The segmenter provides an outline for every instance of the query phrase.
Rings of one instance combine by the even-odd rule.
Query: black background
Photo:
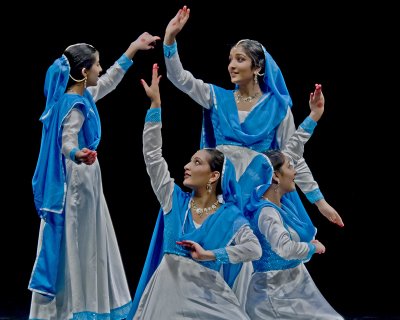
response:
[[[349,7],[337,3],[299,2],[293,4],[286,1],[275,3],[254,0],[220,4],[216,1],[165,1],[159,3],[148,1],[130,4],[112,3],[102,5],[92,2],[64,3],[47,7],[37,3],[13,8],[3,11],[13,23],[3,24],[2,78],[3,88],[2,111],[3,171],[1,237],[0,319],[27,318],[31,295],[27,287],[35,257],[39,222],[33,203],[31,182],[40,146],[41,126],[39,119],[45,104],[43,87],[46,70],[68,45],[78,42],[89,42],[99,50],[101,65],[105,71],[143,31],[163,37],[166,24],[185,3],[191,8],[191,18],[177,39],[181,60],[185,68],[204,81],[228,88],[232,87],[227,69],[230,46],[244,37],[260,41],[280,66],[293,101],[293,112],[297,126],[309,114],[308,99],[315,83],[321,83],[326,100],[325,112],[305,150],[305,158],[326,199],[342,216],[346,227],[340,228],[329,223],[314,206],[304,201],[318,232],[317,238],[327,246],[326,254],[313,256],[307,267],[321,292],[337,311],[350,319],[400,317],[398,288],[400,284],[396,260],[399,252],[396,234],[398,207],[394,205],[393,190],[398,190],[398,161],[393,152],[395,146],[397,94],[390,86],[396,82],[396,67],[394,46],[396,39],[391,17],[393,9],[383,5]],[[141,272],[159,206],[151,188],[142,157],[142,129],[149,102],[140,83],[141,77],[150,82],[152,64],[156,62],[160,65],[163,118],[163,151],[173,177],[180,184],[183,177],[183,167],[199,146],[202,108],[173,86],[166,76],[161,40],[153,51],[140,51],[134,58],[134,63],[117,89],[97,103],[102,123],[102,140],[98,149],[98,156],[102,169],[104,193],[111,213],[132,295]]]

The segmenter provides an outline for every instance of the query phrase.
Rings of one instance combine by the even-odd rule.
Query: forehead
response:
[[[284,157],[284,165],[285,167],[290,165],[294,166],[294,164],[293,160],[285,155],[283,155]]]
[[[98,62],[99,60],[99,53],[100,52],[96,51],[94,53],[94,58],[95,62]]]
[[[237,46],[235,46],[231,48],[230,54],[231,56],[238,55],[243,55],[248,56],[246,52],[243,47],[244,46],[239,45]]]
[[[196,158],[206,162],[207,162],[207,164],[210,159],[210,154],[205,150],[198,150],[192,157],[192,159]]]

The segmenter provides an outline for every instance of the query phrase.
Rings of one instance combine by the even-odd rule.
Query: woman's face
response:
[[[102,71],[99,60],[99,54],[97,51],[95,54],[95,61],[91,68],[87,70],[87,86],[96,86],[100,75]]]
[[[251,58],[247,55],[240,45],[232,48],[230,52],[229,59],[228,70],[231,78],[231,82],[238,85],[244,85],[248,83],[253,81],[254,77],[254,71],[252,67],[252,62]]]
[[[192,157],[189,163],[184,166],[184,179],[183,184],[187,187],[191,189],[198,189],[204,187],[204,189],[212,176],[212,172],[209,163],[210,155],[207,151],[203,150],[198,150]]]
[[[296,175],[296,171],[293,166],[290,162],[287,157],[285,157],[285,161],[279,171],[277,171],[277,175],[279,178],[279,183],[280,187],[284,194],[285,193],[290,192],[295,190],[295,184],[294,180]]]

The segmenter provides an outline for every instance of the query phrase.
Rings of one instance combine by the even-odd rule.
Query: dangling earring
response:
[[[258,84],[258,78],[257,73],[254,73],[254,80],[255,84]]]
[[[208,182],[206,186],[206,189],[209,194],[211,194],[212,190],[212,186],[210,182]]]
[[[86,90],[87,86],[87,76],[85,76],[84,81],[84,87]]]
[[[274,188],[274,192],[277,192],[279,188],[279,183],[278,181]]]

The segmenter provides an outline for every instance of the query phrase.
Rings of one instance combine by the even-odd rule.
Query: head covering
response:
[[[263,73],[263,81],[260,81],[260,86],[264,94],[258,101],[256,105],[243,122],[240,121],[233,91],[222,88],[211,84],[210,89],[213,102],[213,106],[209,109],[203,108],[203,120],[200,141],[200,147],[215,147],[221,144],[230,144],[242,146],[261,152],[271,148],[277,147],[275,133],[276,129],[285,117],[287,113],[288,108],[292,106],[292,102],[282,74],[276,63],[262,45],[265,58],[265,63]]]
[[[70,67],[68,60],[64,54],[60,58],[56,59],[52,65],[48,69],[46,75],[44,89],[44,94],[46,98],[46,104],[45,109],[40,118],[44,125],[48,128],[51,113],[55,104],[62,96],[66,92],[67,84],[69,79]]]
[[[271,185],[271,183],[258,186],[253,192],[250,201],[246,204],[245,214],[249,220],[253,219],[257,212],[264,207],[273,207],[279,212],[285,224],[295,230],[299,236],[301,241],[310,242],[315,236],[316,230],[307,214],[305,217],[302,212],[297,210],[295,202],[291,197],[292,192],[285,194],[281,200],[281,207],[279,207],[273,203],[263,198],[264,193],[266,192]]]
[[[261,89],[264,93],[272,92],[277,98],[279,100],[284,104],[290,107],[292,106],[292,101],[285,83],[282,73],[280,69],[270,54],[266,50],[264,46],[261,46],[264,52],[265,58],[265,67],[263,81],[260,85]]]
[[[43,124],[42,133],[42,137],[39,156],[32,182],[35,205],[38,213],[41,218],[45,218],[48,212],[61,214],[63,212],[66,190],[65,179],[65,172],[63,156],[61,152],[62,138],[62,123],[73,107],[80,109],[86,118],[81,130],[87,144],[85,147],[94,150],[97,148],[101,135],[101,124],[96,106],[90,93],[86,89],[83,96],[75,95],[65,94],[66,87],[68,82],[70,68],[66,56],[62,55],[60,58],[56,59],[47,71],[45,80],[44,93],[46,97],[46,104],[45,109],[40,119]]]
[[[195,241],[206,247],[222,243],[225,245],[232,239],[232,235],[242,224],[248,224],[248,220],[243,216],[241,208],[242,207],[240,187],[236,180],[235,170],[232,162],[225,157],[221,177],[222,196],[224,200],[223,210],[219,210],[205,220],[202,227],[194,231],[187,232],[179,238],[183,239]],[[163,256],[163,247],[168,245],[164,240],[163,229],[167,218],[165,217],[162,209],[160,209],[143,270],[134,297],[132,308],[127,318],[130,319],[134,316],[143,293],[151,277],[158,266]],[[240,270],[241,264],[224,266],[224,274],[226,281],[232,283]],[[175,186],[173,203],[178,203],[178,192],[175,191],[178,186]],[[168,213],[168,219],[173,219],[179,215],[174,212]],[[180,219],[177,223],[181,224],[184,222]],[[179,208],[182,210],[187,210],[187,208]]]
[[[73,108],[79,108],[86,117],[81,129],[87,148],[96,149],[101,137],[101,130],[100,121],[96,106],[90,93],[86,89],[83,96],[74,94],[65,94],[69,76],[70,68],[67,57],[63,55],[54,61],[47,71],[45,80],[44,91],[46,98],[46,107],[40,118],[43,124],[40,150],[38,160],[32,181],[35,206],[39,217],[47,221],[43,230],[42,244],[30,279],[29,289],[53,297],[56,293],[56,283],[58,267],[60,259],[61,243],[64,231],[64,207],[66,195],[66,184],[65,161],[61,151],[62,145],[62,122]]]

